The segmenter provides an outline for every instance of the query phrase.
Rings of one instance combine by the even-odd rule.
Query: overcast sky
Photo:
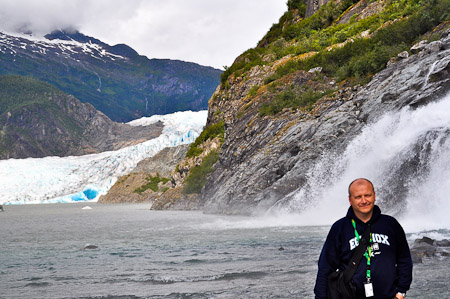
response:
[[[11,32],[20,28],[29,29],[36,33],[45,34],[55,29],[72,27],[87,35],[97,38],[111,45],[124,43],[132,47],[140,54],[152,58],[180,59],[218,68],[231,65],[236,57],[247,49],[254,47],[269,29],[273,23],[277,23],[279,19],[287,9],[286,0],[0,0],[0,30]]]

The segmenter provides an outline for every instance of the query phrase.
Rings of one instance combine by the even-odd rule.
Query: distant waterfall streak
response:
[[[370,179],[375,185],[378,203],[384,212],[401,217],[413,229],[450,228],[450,205],[447,198],[450,193],[450,94],[441,100],[416,109],[405,108],[395,113],[388,113],[375,123],[367,126],[347,147],[343,154],[325,153],[308,174],[308,181],[304,187],[296,191],[289,202],[284,204],[284,208],[292,212],[300,212],[303,217],[319,224],[330,223],[344,215],[349,205],[347,199],[347,186],[354,178],[364,177]]]
[[[430,69],[425,78],[424,83],[424,88],[427,85],[431,74],[434,71],[436,64],[440,61],[438,60],[434,62],[430,68]]]
[[[102,87],[102,83],[101,78],[97,73],[95,73],[97,76],[98,77],[99,85],[97,89],[98,92],[101,92]]]

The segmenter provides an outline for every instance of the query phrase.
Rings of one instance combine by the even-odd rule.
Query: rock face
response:
[[[423,238],[415,240],[413,245],[411,248],[411,255],[414,263],[422,263],[424,258],[430,258],[438,256],[448,257],[450,254],[450,241],[446,239],[438,241],[432,239],[428,237],[423,237]]]
[[[306,3],[307,4],[306,8],[305,17],[309,17],[311,16],[320,9],[320,7],[328,3],[330,1],[328,0],[307,0]]]
[[[354,15],[358,15],[356,19],[361,19],[371,15],[380,11],[383,5],[383,1],[379,0],[375,1],[364,0],[356,2],[349,10],[348,13],[338,20],[338,24],[344,23],[349,21],[350,17]],[[324,5],[332,1],[329,0],[306,0],[306,5],[305,18],[312,16],[315,13]],[[344,1],[337,0],[339,1],[334,1],[333,5],[338,5]]]
[[[0,108],[0,159],[17,158],[79,155],[97,153],[110,150],[115,150],[151,139],[160,135],[163,127],[161,123],[147,127],[135,127],[111,121],[106,115],[98,111],[90,103],[82,103],[74,97],[66,94],[46,83],[33,79],[17,76],[0,76],[0,100],[2,104]]]
[[[188,149],[189,149],[189,145],[179,145],[181,146],[165,148],[158,153],[154,157],[145,159],[138,164],[134,170],[136,172],[157,172],[160,176],[165,177],[169,177],[172,173],[176,167],[185,156]]]
[[[100,197],[98,203],[121,203],[152,202],[171,187],[171,184],[169,178],[164,184],[164,181],[158,183],[158,190],[154,191],[149,188],[141,192],[135,191],[149,183],[149,178],[156,177],[166,178],[170,176],[172,171],[176,166],[184,157],[188,149],[189,145],[182,145],[176,147],[163,149],[153,157],[140,161],[132,173],[131,173],[118,179],[118,180],[111,188],[106,195]]]
[[[383,5],[383,1],[376,1],[374,2],[367,0],[363,1],[358,2],[350,8],[346,14],[338,20],[337,24],[340,24],[349,22],[351,17],[355,15],[357,16],[355,20],[359,20],[378,13],[382,10]]]
[[[355,136],[360,133],[364,126],[377,120],[388,111],[398,111],[404,107],[415,108],[440,98],[450,90],[450,38],[448,30],[438,42],[424,43],[415,54],[391,63],[386,69],[375,75],[366,86],[346,87],[342,86],[330,96],[323,97],[315,104],[310,112],[303,110],[292,111],[286,110],[272,117],[267,116],[261,117],[258,113],[259,104],[270,96],[266,86],[260,87],[253,98],[247,97],[252,87],[259,85],[274,72],[275,66],[255,66],[245,77],[229,78],[230,87],[226,90],[217,90],[210,101],[208,123],[215,123],[219,117],[225,121],[226,133],[219,160],[201,195],[201,201],[206,212],[234,214],[253,214],[266,211],[274,206],[288,205],[296,190],[306,186],[308,179],[308,174],[316,164],[324,152],[333,153],[338,156]],[[329,86],[333,86],[334,82],[316,72],[297,71],[285,79],[299,86],[315,86],[315,90],[325,89]],[[392,174],[391,191],[399,195],[405,187]],[[403,165],[404,176],[412,176],[416,174],[407,165]],[[278,84],[276,92],[283,92],[283,84]]]

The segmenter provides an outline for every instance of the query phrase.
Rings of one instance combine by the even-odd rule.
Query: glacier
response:
[[[163,122],[164,126],[161,136],[136,145],[117,150],[81,156],[33,158],[0,160],[0,204],[14,204],[66,203],[83,201],[90,202],[96,202],[101,195],[106,194],[118,178],[131,172],[141,160],[153,156],[166,147],[174,147],[179,145],[192,143],[198,137],[206,123],[207,110],[197,112],[187,111],[164,115],[156,115],[135,120],[127,123],[132,126],[147,126],[159,121]]]

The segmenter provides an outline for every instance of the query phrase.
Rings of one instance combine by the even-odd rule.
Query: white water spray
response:
[[[378,121],[366,127],[348,146],[343,154],[326,153],[310,172],[307,184],[302,188],[296,191],[291,200],[278,212],[292,219],[292,212],[296,216],[298,225],[324,224],[328,225],[345,215],[349,205],[347,188],[349,183],[356,178],[363,177],[370,179],[374,183],[377,193],[377,203],[382,207],[382,212],[396,216],[409,232],[434,229],[450,229],[450,200],[448,196],[450,192],[450,94],[440,101],[432,103],[414,110],[406,108],[394,113],[388,113]]]

